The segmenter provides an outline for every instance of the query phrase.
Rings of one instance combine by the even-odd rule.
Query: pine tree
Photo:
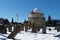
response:
[[[50,14],[48,17],[47,24],[48,26],[52,26],[52,20]]]
[[[3,25],[5,24],[8,25],[9,24],[9,20],[7,19],[5,19]]]
[[[14,23],[13,17],[11,23]]]

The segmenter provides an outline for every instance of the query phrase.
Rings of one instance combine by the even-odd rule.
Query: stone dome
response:
[[[41,10],[38,8],[36,8],[32,11],[35,13],[41,13]]]

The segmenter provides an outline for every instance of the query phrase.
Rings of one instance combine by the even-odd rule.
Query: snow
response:
[[[60,32],[57,32],[57,29],[56,31],[54,27],[47,27],[46,30],[47,33],[46,34],[42,34],[42,29],[39,29],[41,30],[37,32],[39,33],[32,33],[31,30],[28,30],[28,32],[22,31],[17,34],[14,38],[14,39],[19,40],[60,40],[60,38],[56,37],[53,37],[60,34]],[[14,40],[12,39],[8,39],[7,36],[12,32],[7,32],[7,34],[0,34],[0,40]],[[51,28],[51,31],[49,31],[49,28]]]
[[[26,40],[56,40],[59,39],[52,36],[54,35],[50,34],[43,34],[33,33],[29,33],[19,34],[18,32],[18,36],[17,34],[15,38],[17,39]]]
[[[59,40],[59,38],[58,37],[54,37],[55,35],[59,35],[58,34],[57,30],[53,30],[56,28],[52,27],[47,27],[46,29],[48,30],[46,30],[47,34],[42,34],[42,29],[39,29],[41,30],[37,32],[39,33],[32,33],[28,31],[28,32],[21,31],[21,32],[16,35],[15,39],[28,40]],[[51,31],[50,31],[47,29],[51,28]],[[60,34],[60,33],[59,32],[59,34]]]
[[[36,13],[41,13],[41,10],[38,8],[36,8],[32,11]]]

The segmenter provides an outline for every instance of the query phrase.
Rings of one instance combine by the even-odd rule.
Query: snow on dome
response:
[[[38,8],[36,8],[32,11],[36,13],[41,13],[41,10]]]

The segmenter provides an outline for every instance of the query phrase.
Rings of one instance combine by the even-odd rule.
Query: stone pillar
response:
[[[28,24],[25,24],[25,30],[27,33],[28,29]]]
[[[46,26],[44,24],[42,32],[44,34],[46,34]]]
[[[21,26],[21,31],[24,31],[24,25]]]
[[[8,28],[9,32],[12,32],[12,25],[9,25]]]
[[[25,26],[25,32],[29,31],[28,30],[28,26],[26,24]]]
[[[40,26],[39,27],[38,25],[37,30],[40,31]]]
[[[24,31],[24,24],[23,25],[22,23],[18,25],[22,27],[20,27],[21,29],[19,30]]]
[[[12,26],[14,27],[14,31],[17,26],[18,25],[16,25]]]
[[[44,18],[41,25],[42,25],[42,30],[43,28],[42,33],[45,34],[46,34],[46,23],[45,18]]]
[[[24,23],[25,30],[27,33],[28,30],[28,26],[29,28],[28,23],[28,21],[25,20]]]
[[[32,28],[32,24],[28,24],[28,29],[31,29]]]
[[[25,31],[26,33],[28,30],[28,24],[26,23],[24,23]]]
[[[31,29],[32,24],[30,23],[32,22],[28,22],[28,29]]]

